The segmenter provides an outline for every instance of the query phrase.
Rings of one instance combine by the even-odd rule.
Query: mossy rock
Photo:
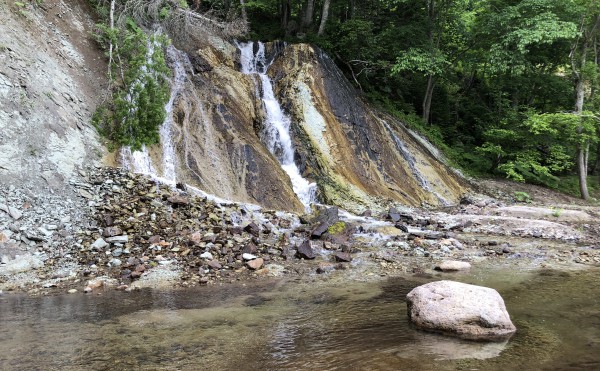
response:
[[[327,231],[330,235],[336,235],[340,234],[344,231],[346,227],[346,223],[342,221],[339,221],[335,223],[328,228]]]

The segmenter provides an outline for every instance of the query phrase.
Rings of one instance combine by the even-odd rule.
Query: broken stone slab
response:
[[[477,340],[500,341],[508,339],[516,332],[516,328],[511,321],[502,298],[495,289],[452,281],[444,280],[429,283],[415,288],[407,296],[407,306],[409,318],[414,325],[421,329],[459,337],[464,339]]]
[[[245,226],[243,230],[251,234],[256,237],[259,237],[260,233],[260,229],[258,225],[253,222],[252,222]]]
[[[297,247],[297,253],[298,257],[306,259],[314,259],[316,256],[313,250],[311,245],[310,240],[305,240],[304,242]]]
[[[190,202],[189,198],[185,196],[181,195],[175,195],[168,198],[168,199],[166,200],[175,205],[188,205]]]
[[[4,204],[0,204],[0,210],[4,211],[4,212],[9,214],[12,218],[16,220],[20,219],[23,215],[23,213],[16,208]]]
[[[471,267],[470,263],[461,261],[454,261],[446,260],[448,261],[443,261],[437,265],[436,265],[434,269],[440,271],[445,272],[460,271],[469,270]]]
[[[113,226],[112,226],[105,228],[103,231],[103,236],[106,237],[112,237],[121,235],[123,232],[119,227]]]
[[[127,243],[128,241],[129,240],[127,235],[123,235],[121,236],[115,236],[106,238],[106,242],[113,243]]]

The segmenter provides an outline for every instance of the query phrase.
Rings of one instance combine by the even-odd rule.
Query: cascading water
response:
[[[185,66],[189,61],[186,54],[171,45],[167,48],[167,57],[171,64],[174,76],[171,82],[171,93],[170,98],[165,106],[166,116],[165,120],[159,128],[160,140],[162,148],[162,176],[158,173],[149,154],[148,149],[144,146],[141,151],[132,152],[130,148],[122,148],[121,153],[123,165],[128,169],[138,173],[143,173],[170,183],[176,183],[176,158],[175,151],[172,140],[172,130],[173,118],[172,111],[174,102],[184,85],[186,78],[186,71]],[[152,48],[150,48],[149,57],[152,57]]]
[[[274,95],[273,87],[270,79],[266,73],[270,65],[265,56],[265,47],[262,42],[258,42],[256,54],[254,50],[254,42],[237,44],[241,54],[241,70],[243,74],[255,75],[260,78],[262,89],[262,101],[265,109],[266,117],[264,124],[263,141],[268,149],[279,161],[283,169],[291,179],[293,190],[308,211],[311,203],[316,203],[316,183],[311,183],[301,175],[299,169],[294,161],[294,152],[290,132],[291,120],[282,110]]]

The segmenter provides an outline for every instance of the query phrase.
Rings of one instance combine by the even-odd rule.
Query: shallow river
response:
[[[170,370],[501,370],[555,370],[600,369],[600,269],[568,273],[555,271],[519,272],[500,270],[454,275],[451,279],[494,287],[502,294],[518,332],[509,342],[488,344],[462,341],[415,330],[407,323],[405,296],[414,286],[439,278],[405,280],[398,278],[374,282],[333,283],[292,281],[273,281],[243,286],[230,285],[173,291],[106,292],[100,295],[78,294],[36,298],[6,294],[0,297],[0,370],[117,370],[121,369]]]

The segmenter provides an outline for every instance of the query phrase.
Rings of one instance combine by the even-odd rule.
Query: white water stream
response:
[[[310,204],[316,203],[316,183],[311,183],[300,174],[300,170],[294,161],[294,151],[290,131],[291,120],[283,111],[274,94],[272,82],[266,73],[270,65],[265,56],[265,45],[261,42],[257,42],[257,51],[254,52],[255,42],[237,44],[241,54],[241,70],[244,74],[255,75],[260,78],[262,89],[262,100],[265,110],[266,116],[264,124],[263,141],[269,150],[279,161],[283,170],[287,173],[291,180],[294,191],[305,207],[310,211]]]
[[[186,72],[185,65],[189,63],[188,56],[171,45],[167,48],[167,53],[168,59],[172,61],[172,68],[174,76],[171,81],[171,93],[170,98],[165,106],[166,118],[162,125],[159,127],[160,140],[162,148],[162,172],[160,175],[149,154],[148,149],[144,146],[141,151],[132,151],[127,147],[122,148],[121,152],[122,162],[123,166],[129,170],[138,173],[146,174],[154,177],[163,179],[168,183],[176,183],[176,157],[172,139],[172,131],[173,117],[172,112],[175,99],[180,92],[184,85],[186,80]]]

